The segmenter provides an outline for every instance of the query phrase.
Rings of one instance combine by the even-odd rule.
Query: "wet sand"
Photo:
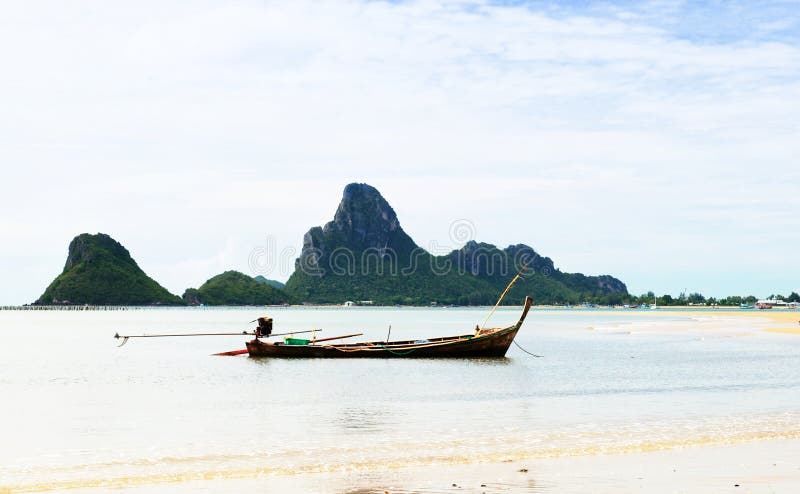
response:
[[[376,494],[445,493],[597,493],[705,494],[709,493],[756,494],[795,493],[800,485],[800,439],[746,442],[732,445],[705,447],[688,447],[649,452],[590,456],[571,456],[515,461],[377,469],[305,475],[214,480],[148,487],[144,492],[256,492]]]
[[[552,458],[509,463],[482,464],[437,468],[433,471],[420,470],[393,473],[395,485],[376,486],[366,492],[511,492],[552,493],[571,492],[615,493],[641,492],[656,493],[792,493],[800,489],[800,439],[750,442],[724,446],[683,448],[643,453]]]
[[[727,318],[760,319],[766,322],[768,321],[776,325],[769,324],[765,327],[758,328],[759,330],[768,332],[800,335],[800,310],[779,309],[759,310],[742,310],[738,311],[725,309],[713,310],[694,310],[687,308],[683,310],[637,310],[625,311],[618,313],[634,316],[641,314],[654,315],[712,318]]]

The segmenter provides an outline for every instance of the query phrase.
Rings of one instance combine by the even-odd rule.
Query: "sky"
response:
[[[126,246],[144,270],[176,295],[229,268],[285,281],[308,229],[331,220],[346,183],[365,182],[377,187],[397,212],[401,225],[418,244],[440,254],[473,239],[498,245],[527,243],[564,271],[615,275],[634,293],[700,292],[712,296],[800,292],[800,1],[511,2],[363,1],[160,2],[2,2],[0,17],[0,304],[32,303],[63,268],[70,239],[82,232],[106,232]]]

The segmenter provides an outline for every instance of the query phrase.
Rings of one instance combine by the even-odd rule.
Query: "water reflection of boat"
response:
[[[510,326],[498,328],[476,328],[473,333],[454,336],[402,341],[370,341],[357,343],[341,344],[320,343],[313,340],[288,338],[281,342],[273,342],[263,341],[257,337],[246,344],[248,353],[252,357],[315,358],[389,358],[402,357],[435,358],[494,357],[504,356],[528,314],[532,301],[531,297],[526,297],[522,313],[518,321]]]

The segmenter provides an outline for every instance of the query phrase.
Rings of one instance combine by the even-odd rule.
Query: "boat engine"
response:
[[[272,333],[273,323],[272,318],[266,317],[262,317],[257,319],[258,325],[256,329],[256,337],[268,337]]]

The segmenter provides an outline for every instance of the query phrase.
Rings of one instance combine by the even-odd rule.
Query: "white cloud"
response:
[[[723,10],[715,13],[719,31],[701,25],[703,10],[687,3],[658,2],[632,7],[541,5],[507,7],[484,3],[293,2],[172,2],[117,4],[6,3],[0,9],[0,56],[5,62],[0,84],[0,140],[2,229],[0,301],[32,301],[61,266],[69,237],[82,231],[105,231],[129,239],[131,252],[174,292],[212,276],[224,263],[245,271],[249,247],[271,233],[285,246],[299,246],[303,231],[331,217],[344,183],[366,180],[383,190],[418,243],[445,238],[450,220],[473,217],[482,240],[498,243],[527,242],[570,270],[617,273],[635,288],[677,291],[675,285],[654,286],[647,280],[677,269],[714,272],[737,259],[757,255],[780,259],[794,256],[788,231],[797,229],[796,157],[800,152],[800,45],[790,34],[798,14],[788,7],[766,6],[737,32]],[[763,268],[743,269],[742,284],[769,290],[759,281]],[[771,268],[786,275],[787,290],[799,272],[776,262]],[[701,259],[691,259],[693,244],[719,248]],[[710,282],[708,289],[722,295],[729,286]],[[639,268],[635,259],[659,259]],[[18,252],[36,253],[17,263]]]

